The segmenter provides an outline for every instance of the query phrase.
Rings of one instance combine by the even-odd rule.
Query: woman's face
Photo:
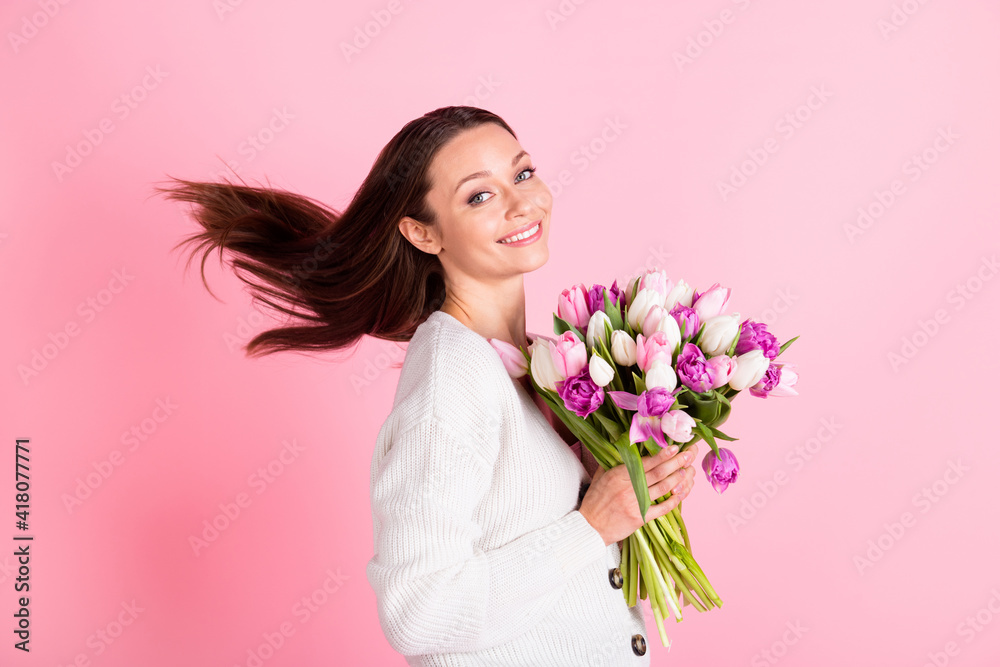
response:
[[[548,260],[547,243],[552,202],[551,190],[533,171],[532,159],[512,135],[495,123],[486,123],[475,128],[461,132],[440,148],[431,163],[429,173],[431,186],[426,202],[437,214],[437,225],[419,231],[404,218],[411,231],[408,238],[424,251],[438,254],[450,282],[468,279],[481,282],[534,271]],[[530,237],[516,243],[500,242],[537,225],[541,227]]]

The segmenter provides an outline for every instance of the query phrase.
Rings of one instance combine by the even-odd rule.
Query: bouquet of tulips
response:
[[[675,283],[658,269],[633,277],[623,291],[614,282],[611,287],[577,285],[562,291],[554,318],[556,338],[536,337],[527,350],[490,339],[513,378],[528,373],[535,390],[604,469],[625,463],[643,518],[651,505],[668,499],[670,494],[651,501],[641,459],[675,443],[682,451],[701,438],[711,447],[702,462],[703,470],[719,494],[738,478],[739,466],[731,450],[717,446],[717,440],[736,440],[719,430],[730,414],[732,398],[746,388],[756,397],[796,395],[797,374],[792,365],[775,361],[798,336],[780,345],[764,324],[739,319],[739,313],[725,314],[731,291],[716,284],[700,294],[681,279]],[[723,604],[692,554],[680,506],[644,525],[621,544],[622,591],[630,607],[648,596],[663,646],[670,646],[662,621],[671,611],[678,622],[682,619],[680,596],[700,612]]]

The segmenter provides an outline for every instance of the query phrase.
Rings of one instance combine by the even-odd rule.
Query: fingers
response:
[[[653,500],[659,498],[669,493],[676,495],[690,491],[695,475],[694,467],[686,466],[671,473],[662,479],[649,485],[650,496]]]
[[[647,476],[654,482],[667,476],[677,470],[690,465],[696,460],[697,450],[696,445],[683,452],[658,463],[655,463],[655,459],[660,456],[654,457],[654,465],[647,472]]]
[[[669,493],[686,493],[690,491],[696,474],[693,464],[697,457],[697,445],[692,445],[686,451],[675,456],[647,472],[647,482],[649,486],[651,498],[658,498]]]
[[[653,468],[671,459],[678,451],[678,445],[671,445],[661,449],[656,454],[649,456],[641,457],[643,465],[644,471],[648,473]]]

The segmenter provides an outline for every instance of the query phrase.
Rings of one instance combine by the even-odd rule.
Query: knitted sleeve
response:
[[[492,482],[494,464],[473,439],[455,431],[452,426],[431,415],[398,433],[377,472],[371,498],[375,522],[375,555],[368,563],[367,576],[376,594],[380,622],[389,644],[403,655],[475,651],[506,642],[529,630],[555,606],[567,581],[587,565],[607,555],[603,538],[576,509],[547,525],[524,534],[495,549],[482,550],[473,545],[483,532],[473,515]],[[503,489],[515,501],[517,488]]]

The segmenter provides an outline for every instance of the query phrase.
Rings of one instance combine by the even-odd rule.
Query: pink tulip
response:
[[[660,427],[665,435],[675,442],[679,443],[683,443],[687,442],[693,438],[693,434],[692,430],[696,422],[692,417],[682,410],[676,409],[663,414],[660,419]]]
[[[717,388],[721,387],[729,382],[736,370],[736,362],[734,358],[723,354],[707,358],[707,364],[713,367],[715,371],[715,379],[712,384],[712,388]]]
[[[555,343],[550,345],[552,360],[556,370],[563,378],[569,378],[578,375],[588,364],[588,355],[586,343],[577,338],[573,331],[567,331],[555,339]]]
[[[665,332],[657,331],[647,338],[642,333],[638,334],[636,341],[636,356],[639,367],[645,374],[656,360],[661,360],[668,364],[672,364],[672,357],[674,345]]]
[[[719,283],[715,283],[709,290],[701,294],[695,293],[692,306],[702,322],[711,317],[717,316],[723,313],[731,295],[731,288],[720,287]]]
[[[508,374],[513,378],[517,378],[521,377],[527,373],[528,367],[528,363],[523,354],[518,348],[507,342],[492,338],[487,339],[491,345],[498,353]]]
[[[639,289],[651,289],[658,292],[664,299],[673,287],[673,281],[668,277],[664,271],[649,271],[640,278]]]
[[[589,322],[591,315],[588,305],[588,292],[584,284],[578,284],[563,290],[558,300],[557,311],[558,316],[582,332]]]

